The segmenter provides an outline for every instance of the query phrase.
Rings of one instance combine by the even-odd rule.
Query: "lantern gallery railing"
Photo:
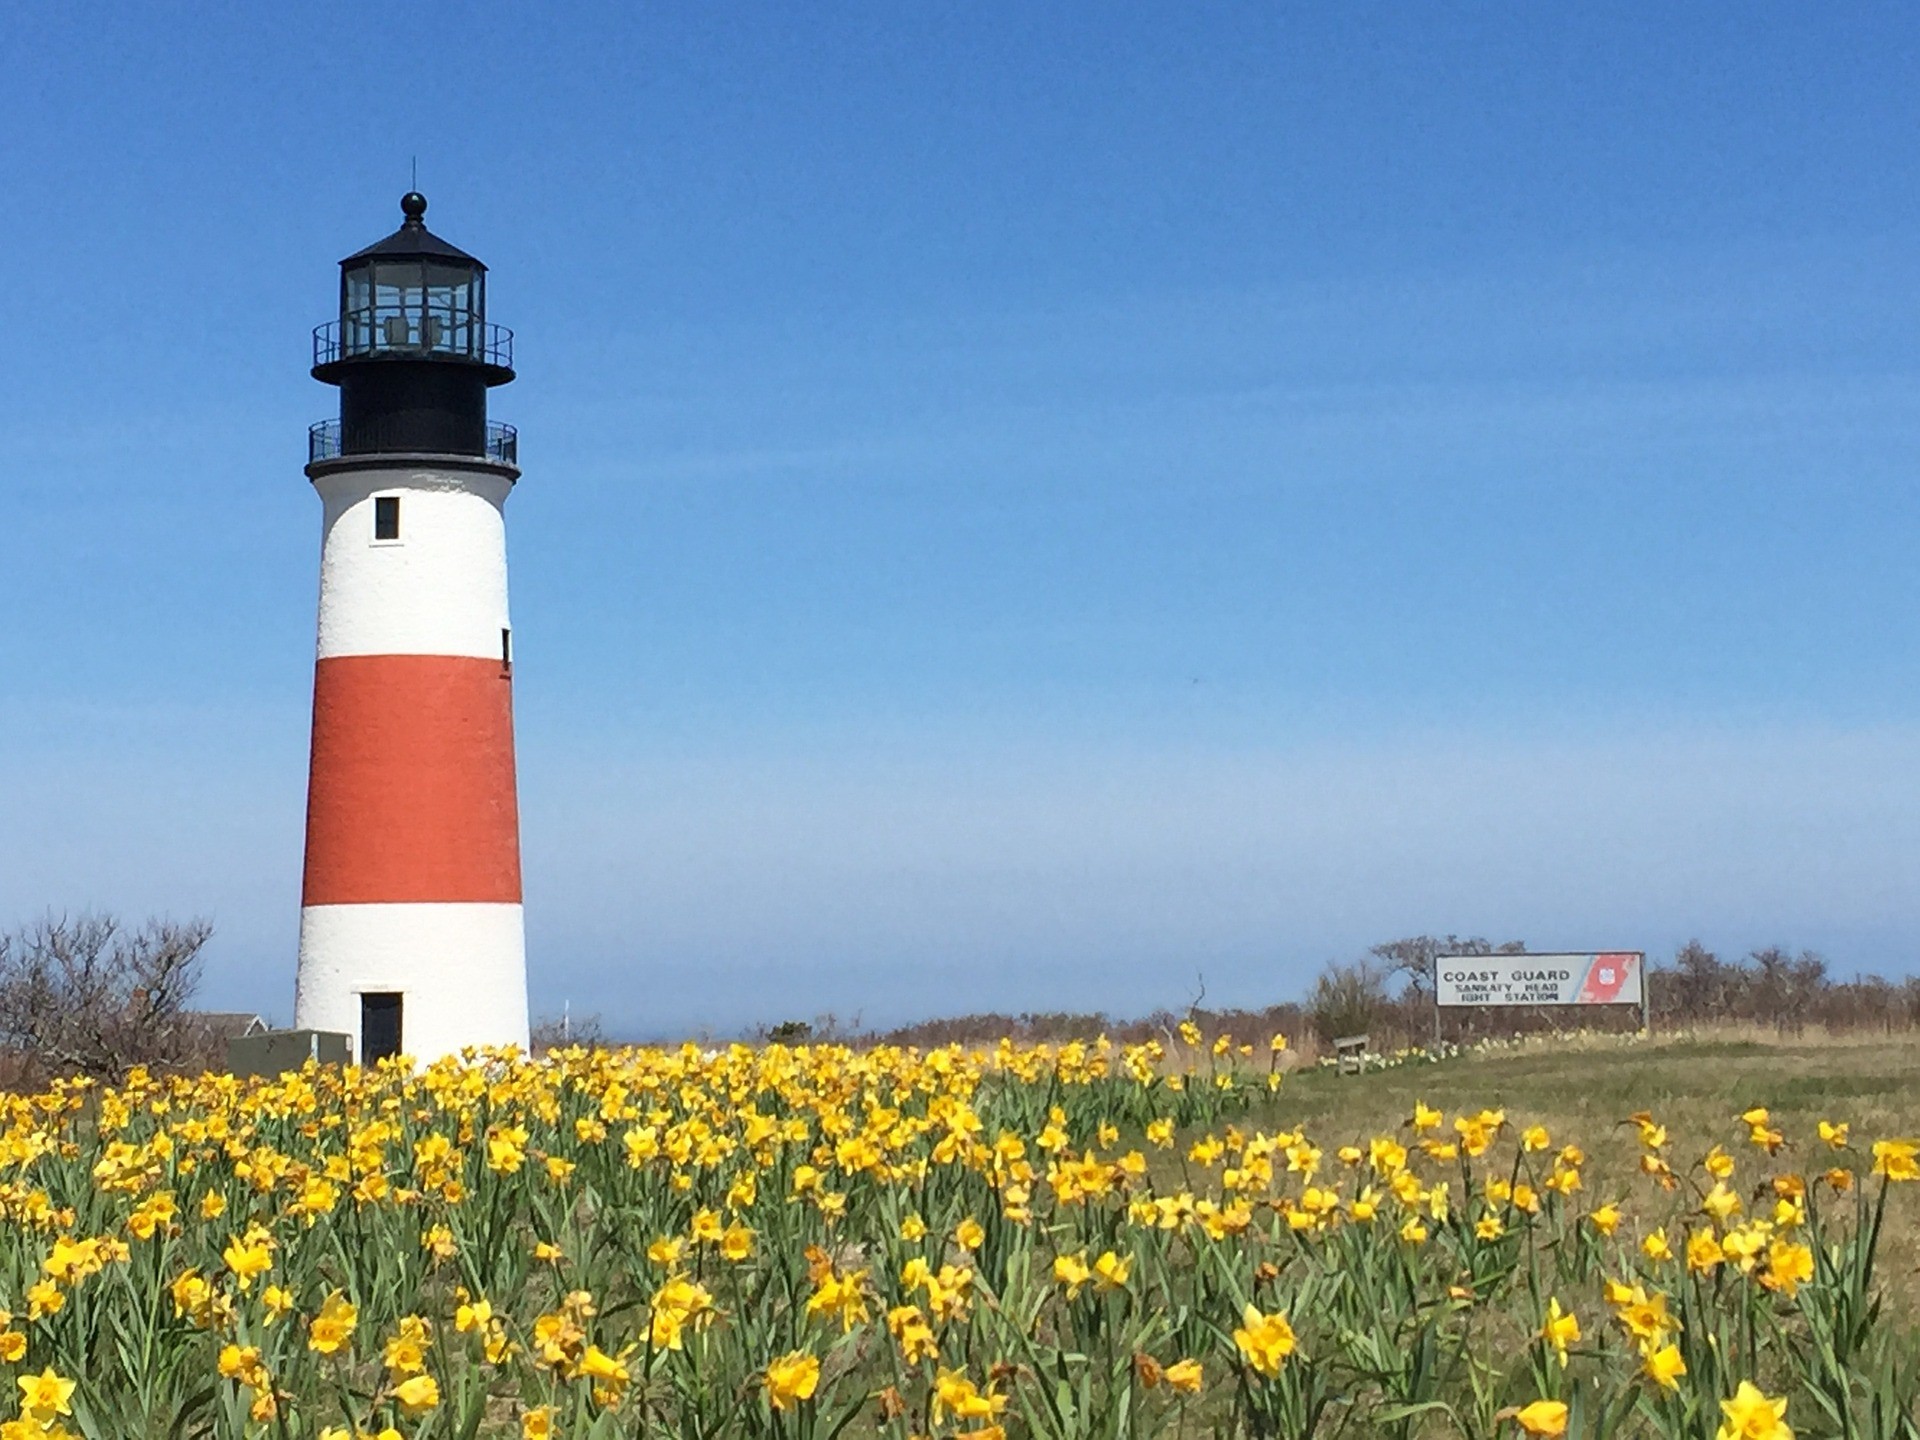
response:
[[[472,361],[511,370],[513,366],[513,332],[505,327],[477,320],[465,311],[379,306],[353,311],[313,329],[313,363],[316,367],[359,357],[445,358]]]
[[[345,455],[341,420],[328,418],[309,426],[309,464],[339,459]],[[497,463],[517,466],[517,429],[510,424],[489,420],[486,424],[484,458]]]

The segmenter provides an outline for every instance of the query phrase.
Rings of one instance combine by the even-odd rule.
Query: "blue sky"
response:
[[[333,305],[336,259],[392,229],[414,156],[436,229],[490,262],[493,317],[517,329],[521,377],[494,405],[521,429],[525,475],[509,507],[528,922],[535,1009],[599,1011],[630,1035],[720,1029],[832,1010],[878,1022],[985,1007],[1142,1010],[1189,996],[1252,1004],[1293,997],[1322,962],[1405,932],[1480,932],[1546,947],[1813,946],[1843,971],[1920,969],[1920,483],[1920,184],[1912,163],[1920,15],[1892,4],[1823,12],[1435,6],[208,6],[23,4],[0,13],[0,255],[0,924],[61,907],[210,914],[209,1000],[290,1012],[319,525],[302,443],[334,395],[305,376],[307,332]]]

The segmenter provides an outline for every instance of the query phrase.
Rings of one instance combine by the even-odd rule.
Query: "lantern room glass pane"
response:
[[[424,313],[422,335],[423,348],[442,353],[470,355],[475,353],[478,316],[475,289],[475,271],[470,267],[455,264],[428,262],[424,268]]]
[[[371,267],[372,287],[372,349],[389,351],[420,350],[420,324],[422,309],[422,266],[418,260],[377,262]]]
[[[362,266],[344,271],[341,323],[343,353],[350,355],[366,353],[374,348],[374,335],[371,274],[368,267]]]

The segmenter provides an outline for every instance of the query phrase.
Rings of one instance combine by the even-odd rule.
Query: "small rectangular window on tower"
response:
[[[380,496],[375,498],[374,527],[374,540],[379,541],[397,541],[400,537],[400,496]]]
[[[512,664],[511,633],[510,629],[503,627],[501,631],[501,657],[503,673],[510,673]]]

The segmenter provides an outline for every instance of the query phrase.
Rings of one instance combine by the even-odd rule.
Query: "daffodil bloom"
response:
[[[383,1365],[394,1375],[403,1377],[419,1373],[425,1369],[430,1336],[425,1324],[419,1317],[406,1317],[401,1320],[398,1332],[387,1341],[382,1352]]]
[[[1792,1440],[1793,1432],[1784,1419],[1788,1404],[1786,1398],[1770,1399],[1750,1381],[1742,1380],[1733,1398],[1719,1402],[1725,1420],[1717,1431],[1716,1440]]]
[[[1667,1344],[1647,1353],[1643,1363],[1643,1372],[1650,1379],[1663,1388],[1677,1391],[1680,1377],[1688,1372],[1678,1345]]]
[[[1812,1280],[1815,1272],[1814,1258],[1810,1246],[1777,1239],[1769,1245],[1765,1270],[1761,1277],[1761,1283],[1770,1289],[1778,1290],[1791,1297],[1796,1294],[1799,1286]]]
[[[23,1414],[45,1427],[51,1424],[57,1416],[72,1415],[70,1402],[78,1383],[63,1377],[50,1367],[37,1376],[29,1375],[19,1377],[17,1383],[22,1393],[21,1406]]]
[[[38,1320],[44,1316],[55,1314],[65,1307],[66,1299],[64,1293],[53,1279],[38,1280],[28,1287],[25,1293],[28,1301],[28,1316],[30,1320]],[[203,1290],[207,1288],[204,1282],[200,1282]]]
[[[1075,1298],[1092,1277],[1092,1272],[1083,1255],[1063,1255],[1056,1256],[1052,1269],[1054,1281],[1067,1290],[1069,1298]]]
[[[1112,1251],[1106,1251],[1099,1256],[1092,1267],[1102,1289],[1118,1289],[1126,1285],[1131,1269],[1131,1258],[1122,1259]]]
[[[1555,1352],[1562,1364],[1566,1362],[1569,1346],[1580,1341],[1581,1333],[1577,1317],[1563,1310],[1557,1297],[1550,1298],[1547,1315],[1539,1332],[1540,1336]]]
[[[1163,1378],[1171,1389],[1186,1394],[1196,1394],[1201,1391],[1203,1380],[1203,1366],[1197,1359],[1186,1358],[1166,1366]]]
[[[914,1305],[900,1305],[887,1311],[886,1321],[889,1332],[895,1339],[906,1362],[910,1365],[938,1357],[938,1345],[932,1330],[920,1308]]]
[[[950,1415],[959,1420],[991,1420],[1003,1410],[1007,1402],[1006,1396],[980,1390],[963,1372],[943,1370],[937,1375],[933,1391],[933,1413],[937,1420]]]
[[[396,1385],[393,1394],[405,1414],[411,1417],[424,1413],[436,1407],[441,1400],[437,1381],[432,1375],[416,1374]]]
[[[806,1310],[809,1315],[834,1317],[839,1319],[844,1333],[856,1324],[864,1322],[870,1317],[863,1290],[868,1271],[860,1270],[841,1276],[829,1271],[819,1282],[818,1287],[807,1303]]]
[[[598,1388],[623,1387],[630,1382],[630,1372],[622,1359],[608,1354],[595,1345],[588,1345],[577,1365],[577,1375],[593,1382]]]
[[[525,1162],[528,1133],[524,1127],[516,1125],[494,1126],[488,1133],[486,1145],[488,1168],[496,1173],[515,1174]]]
[[[271,1268],[273,1261],[270,1241],[264,1232],[256,1230],[243,1237],[233,1237],[223,1252],[223,1258],[241,1290],[246,1291],[256,1278]]]
[[[655,1294],[652,1303],[650,1329],[652,1342],[657,1349],[681,1350],[683,1345],[683,1333],[687,1327],[702,1328],[712,1319],[712,1296],[703,1286],[684,1278],[667,1281]]]
[[[1617,1305],[1617,1320],[1644,1352],[1657,1344],[1670,1332],[1679,1329],[1679,1322],[1668,1312],[1666,1295],[1658,1291],[1650,1293],[1637,1283]]]
[[[1701,1201],[1701,1210],[1723,1224],[1742,1210],[1742,1203],[1738,1195],[1721,1182],[1716,1182],[1712,1189]]]
[[[1369,1163],[1378,1175],[1385,1179],[1404,1169],[1408,1156],[1407,1148],[1389,1136],[1379,1136],[1370,1141],[1368,1152]]]
[[[1539,1399],[1514,1412],[1513,1418],[1523,1432],[1530,1436],[1559,1437],[1566,1433],[1569,1410],[1565,1403],[1555,1400]]]
[[[1294,1352],[1296,1341],[1295,1334],[1286,1318],[1279,1314],[1264,1314],[1256,1307],[1250,1304],[1244,1308],[1242,1326],[1234,1330],[1233,1338],[1239,1352],[1256,1372],[1268,1378],[1277,1377],[1286,1360]]]
[[[1872,1173],[1883,1176],[1887,1181],[1899,1183],[1920,1180],[1920,1141],[1906,1140],[1886,1140],[1874,1143],[1872,1147]]]
[[[793,1352],[770,1362],[764,1376],[764,1386],[770,1403],[775,1410],[783,1411],[812,1398],[818,1385],[821,1369],[819,1358],[809,1353]]]
[[[309,1327],[309,1349],[324,1355],[331,1355],[339,1351],[351,1338],[357,1323],[357,1309],[336,1290],[324,1303],[321,1310],[312,1320]]]

